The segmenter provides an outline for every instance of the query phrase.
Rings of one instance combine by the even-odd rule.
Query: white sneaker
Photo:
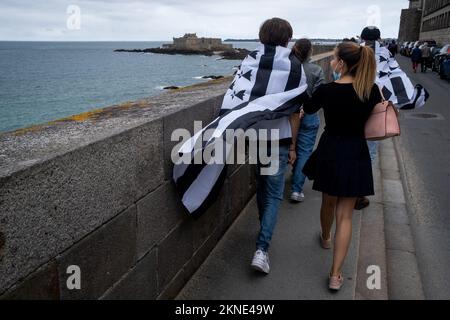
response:
[[[300,203],[304,201],[305,200],[305,196],[303,192],[302,193],[294,192],[293,192],[290,199],[294,202],[296,202]]]
[[[264,273],[269,274],[270,270],[269,259],[268,253],[265,252],[261,250],[257,250],[254,255],[253,260],[251,264],[251,267],[256,270]]]

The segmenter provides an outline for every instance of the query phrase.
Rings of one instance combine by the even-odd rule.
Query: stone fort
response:
[[[223,44],[221,39],[217,38],[203,38],[205,37],[200,38],[194,33],[189,33],[180,38],[173,38],[173,44],[167,44],[162,47],[166,49],[185,50],[197,50],[220,51],[229,51],[233,50],[233,46],[230,44]]]

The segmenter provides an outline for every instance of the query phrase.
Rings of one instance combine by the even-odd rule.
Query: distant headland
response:
[[[312,41],[311,42],[319,44],[324,43],[338,43],[342,41],[342,39],[329,39],[315,38],[313,39],[308,39]],[[224,42],[258,42],[261,40],[257,39],[225,39]],[[291,42],[295,42],[299,39],[292,39]]]
[[[233,60],[242,60],[251,52],[245,49],[235,49],[232,44],[223,44],[221,39],[217,38],[200,38],[194,33],[189,33],[180,38],[173,38],[173,44],[165,44],[159,48],[135,49],[118,49],[114,52],[147,53],[165,54],[169,54],[173,55],[177,54],[190,55],[206,55],[204,56],[220,55],[222,59]]]

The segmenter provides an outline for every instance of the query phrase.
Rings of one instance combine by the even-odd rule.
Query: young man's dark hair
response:
[[[361,34],[361,38],[362,40],[371,41],[376,41],[380,39],[381,37],[381,33],[379,29],[377,27],[373,26],[369,26],[364,28]]]
[[[259,38],[261,42],[266,45],[277,46],[282,46],[287,47],[287,46],[293,35],[293,30],[289,22],[283,19],[277,18],[273,18],[265,21],[262,25],[259,32]]]

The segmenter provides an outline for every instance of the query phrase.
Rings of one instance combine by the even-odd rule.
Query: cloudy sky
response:
[[[397,37],[401,10],[408,7],[408,0],[248,0],[0,0],[0,40],[79,41],[138,41],[169,40],[174,36],[180,36],[187,32],[195,32],[202,36],[228,38],[256,38],[260,24],[266,19],[275,16],[284,18],[292,23],[295,37],[326,38],[343,38],[357,35],[365,25],[380,25],[383,37]]]

